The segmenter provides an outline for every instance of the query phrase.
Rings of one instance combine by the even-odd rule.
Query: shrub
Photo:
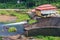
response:
[[[5,10],[0,10],[0,14],[3,15],[8,15],[8,12]]]
[[[16,16],[16,15],[12,13],[13,14],[9,14],[12,16]]]
[[[8,30],[8,32],[16,32],[18,30],[14,27],[10,27]]]
[[[5,13],[1,13],[1,15],[5,15]]]
[[[28,20],[30,19],[28,15],[26,14],[19,14],[15,16],[17,17],[16,23],[17,22]]]
[[[38,21],[36,20],[31,19],[31,21],[30,19],[28,23],[31,24],[36,23]]]
[[[0,40],[2,40],[2,37],[0,35]]]

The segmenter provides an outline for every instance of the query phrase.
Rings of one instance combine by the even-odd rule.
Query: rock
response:
[[[9,36],[9,38],[14,40],[18,39],[21,35],[17,35],[13,36]]]

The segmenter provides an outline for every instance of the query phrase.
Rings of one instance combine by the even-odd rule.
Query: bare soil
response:
[[[13,16],[1,15],[0,16],[0,22],[7,22],[15,19],[17,18]]]

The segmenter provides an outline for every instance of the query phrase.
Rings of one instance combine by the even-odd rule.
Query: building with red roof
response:
[[[47,14],[56,13],[56,9],[58,9],[56,7],[51,5],[52,4],[44,4],[46,5],[41,5],[37,7],[36,6],[36,10],[38,10],[43,14]]]
[[[30,16],[38,15],[37,16],[44,16],[44,15],[46,16],[50,14],[51,15],[51,14],[54,14],[55,15],[56,12],[56,9],[58,8],[50,4],[44,4],[44,5],[41,5],[37,7],[36,8],[31,10],[31,13],[28,14],[32,14]],[[33,14],[35,14],[33,15]]]

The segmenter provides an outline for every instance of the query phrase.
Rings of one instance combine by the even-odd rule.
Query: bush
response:
[[[16,32],[18,30],[14,27],[10,27],[8,30],[8,32]]]
[[[9,14],[12,16],[16,16],[16,15],[12,13],[13,14]]]
[[[8,12],[5,10],[0,10],[0,15],[8,15]]]
[[[2,40],[2,37],[0,35],[0,40]]]
[[[17,19],[16,22],[21,22],[22,21],[29,20],[30,19],[28,15],[26,14],[21,14],[23,13],[16,15]]]
[[[26,8],[24,4],[23,6],[23,2],[22,4],[17,4],[5,3],[0,3],[0,9],[15,9],[20,8],[18,9],[22,8],[20,9]]]
[[[31,19],[31,21],[30,19],[28,23],[31,24],[36,23],[38,21],[36,20]]]
[[[5,15],[5,13],[1,13],[1,15]]]

